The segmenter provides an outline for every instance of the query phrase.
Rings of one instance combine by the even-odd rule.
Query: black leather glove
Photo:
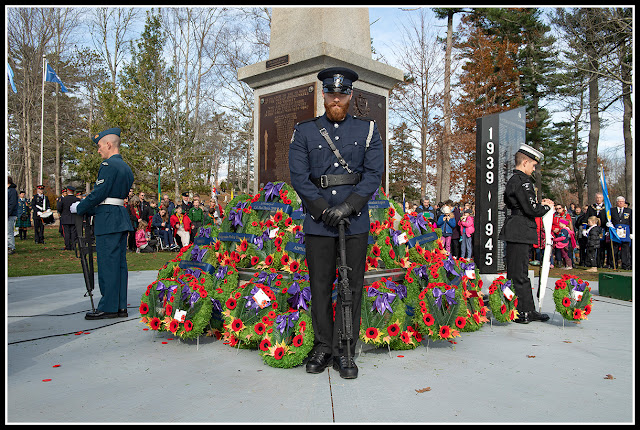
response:
[[[322,221],[326,224],[332,227],[337,227],[341,219],[345,219],[349,216],[355,212],[353,206],[346,201],[340,204],[329,208],[324,211],[322,215]]]

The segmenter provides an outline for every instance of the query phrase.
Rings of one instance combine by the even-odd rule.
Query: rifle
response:
[[[93,312],[96,312],[93,299],[94,279],[94,274],[93,253],[95,249],[92,220],[93,222],[93,217],[89,215],[84,215],[73,214],[75,224],[77,233],[74,248],[76,257],[80,258],[87,292],[85,296],[89,295]]]
[[[345,228],[345,224],[348,226],[351,222],[347,219],[341,219],[338,225],[339,237],[338,248],[340,260],[340,264],[338,268],[339,274],[338,292],[340,295],[342,303],[341,307],[342,323],[342,327],[338,329],[338,333],[341,346],[344,350],[346,344],[347,356],[347,362],[350,367],[351,361],[351,343],[353,339],[353,332],[352,319],[353,310],[352,295],[347,274],[351,268],[347,266],[346,253]]]

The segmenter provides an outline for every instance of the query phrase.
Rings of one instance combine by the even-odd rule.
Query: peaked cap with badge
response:
[[[324,93],[334,93],[351,94],[353,81],[354,82],[358,80],[358,74],[353,70],[343,67],[333,67],[322,70],[318,73],[317,77],[322,83]]]
[[[121,130],[121,129],[117,127],[113,127],[105,130],[100,133],[95,135],[92,139],[95,144],[98,144],[101,139],[105,136],[112,134],[119,136],[120,136]]]

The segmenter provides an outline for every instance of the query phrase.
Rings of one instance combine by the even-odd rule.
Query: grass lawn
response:
[[[28,229],[27,240],[20,240],[18,235],[15,239],[16,253],[8,255],[7,268],[7,277],[26,276],[35,276],[55,274],[82,273],[81,263],[74,251],[64,251],[64,240],[59,233],[57,224],[45,226],[45,244],[35,244],[33,228]],[[162,265],[176,256],[177,252],[142,253],[127,252],[128,271],[159,270]],[[94,270],[98,272],[97,260],[94,252]]]
[[[64,251],[64,241],[58,231],[58,224],[45,226],[45,244],[34,244],[33,228],[28,229],[27,240],[21,240],[16,236],[16,253],[8,255],[7,268],[7,277],[26,276],[35,276],[52,274],[83,273],[80,261],[76,256],[74,251]],[[128,271],[159,270],[166,262],[174,258],[177,252],[162,252],[152,253],[127,253]],[[586,272],[586,268],[579,266],[567,271],[563,268],[551,268],[549,277],[560,278],[564,273],[574,275],[588,281],[598,281],[598,273]],[[529,269],[534,271],[535,276],[539,277],[539,266],[529,266]],[[597,269],[606,272],[630,272],[621,270]],[[98,272],[96,258],[94,253],[94,270]]]

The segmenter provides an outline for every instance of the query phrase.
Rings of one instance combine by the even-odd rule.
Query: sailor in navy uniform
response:
[[[528,323],[532,321],[547,321],[549,316],[535,311],[535,305],[531,289],[531,285],[528,275],[529,252],[530,246],[538,241],[537,227],[535,218],[544,216],[555,203],[549,199],[544,199],[539,203],[537,199],[536,191],[531,178],[536,166],[542,158],[542,153],[528,145],[522,143],[515,156],[516,167],[511,177],[506,184],[504,194],[504,204],[510,211],[499,234],[499,239],[506,241],[506,255],[507,277],[512,281],[518,300],[517,310],[520,316],[514,321],[518,323]]]
[[[379,188],[384,168],[383,145],[376,125],[373,120],[351,116],[347,112],[352,94],[352,84],[359,76],[349,68],[335,67],[318,72],[318,79],[322,81],[325,112],[322,116],[296,124],[290,144],[289,159],[291,183],[302,200],[306,213],[303,227],[312,298],[311,312],[315,336],[313,352],[306,366],[306,371],[310,373],[320,373],[333,361],[333,365],[343,378],[357,378],[357,367],[353,361],[347,363],[346,350],[340,350],[338,330],[342,325],[341,312],[336,312],[334,325],[332,305],[332,284],[336,277],[336,265],[339,221],[345,217],[351,223],[346,229],[347,264],[351,269],[348,274],[353,301],[353,341],[351,345],[351,358],[354,354],[360,326],[360,303],[364,278],[365,261],[370,225],[367,203],[375,191]],[[341,299],[339,295],[336,309],[341,309]],[[332,150],[330,141],[337,151]]]
[[[618,196],[616,200],[616,207],[612,208],[610,212],[611,218],[611,225],[617,230],[618,236],[622,241],[619,243],[614,243],[614,248],[616,256],[616,261],[620,259],[622,263],[622,270],[631,270],[631,248],[630,244],[632,237],[632,210],[626,206],[626,199],[622,196]]]
[[[101,163],[96,182],[92,192],[79,202],[71,206],[71,213],[94,215],[94,230],[97,256],[99,288],[102,296],[95,312],[86,313],[85,319],[96,319],[122,317],[127,317],[127,297],[128,273],[126,255],[128,233],[133,230],[129,215],[123,203],[134,181],[133,171],[123,160],[119,153],[120,139],[120,128],[110,128],[93,137],[92,141],[98,145],[98,152],[104,161]]]

